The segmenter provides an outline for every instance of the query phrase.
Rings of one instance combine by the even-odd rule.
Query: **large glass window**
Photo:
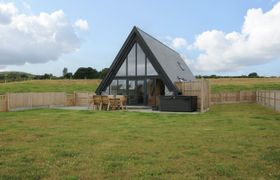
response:
[[[139,104],[143,104],[144,102],[144,80],[138,80],[137,83],[137,89],[136,87],[137,93],[137,103]]]
[[[135,81],[133,80],[129,80],[128,86],[129,94],[130,95],[134,95],[135,93]]]
[[[147,73],[148,77],[150,75],[158,75],[152,64],[150,62],[148,58],[147,59]]]
[[[106,93],[113,95],[127,95],[128,104],[132,105],[147,104],[152,106],[156,104],[156,95],[169,94],[169,92],[164,90],[164,85],[160,85],[156,79],[160,77],[148,77],[151,76],[158,76],[158,74],[148,58],[139,44],[135,43],[128,54],[125,58],[116,75],[116,77],[106,89]]]
[[[120,95],[126,95],[126,80],[118,80],[118,85],[117,94]]]
[[[150,105],[151,106],[156,104],[156,95],[155,97],[156,91],[155,93],[156,89],[155,84],[155,80],[153,79],[147,79],[147,93],[148,105]]]
[[[128,64],[128,76],[135,76],[136,74],[135,70],[136,72],[136,44],[134,44],[134,45],[129,53],[127,58]]]
[[[127,62],[126,58],[119,70],[116,76],[126,76],[126,60]]]
[[[144,76],[145,74],[145,54],[143,50],[142,49],[138,43],[137,46],[137,75],[140,76]]]
[[[135,91],[136,87],[135,84],[135,80],[129,80],[128,83],[128,103],[131,104],[137,104],[136,93],[136,89]]]
[[[117,80],[113,80],[110,86],[110,94],[115,95],[117,95]]]

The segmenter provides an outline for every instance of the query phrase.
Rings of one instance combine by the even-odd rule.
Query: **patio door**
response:
[[[150,106],[154,106],[159,104],[158,99],[158,97],[165,94],[165,86],[162,80],[158,78],[151,78],[147,79],[147,95],[148,103],[146,103]]]
[[[145,84],[144,82],[146,81],[142,80],[137,80],[136,90],[137,102],[138,105],[144,105],[146,101],[145,100]]]
[[[146,103],[146,98],[145,100],[146,94],[146,88],[145,81],[143,80],[128,80],[128,104],[131,105],[145,105]]]
[[[128,94],[127,92],[128,96],[128,104],[131,105],[137,105],[137,98],[136,94],[137,96],[136,91],[136,84],[135,80],[128,80],[128,86],[127,90],[128,88]]]

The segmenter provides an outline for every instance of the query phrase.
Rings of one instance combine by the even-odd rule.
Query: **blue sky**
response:
[[[250,9],[262,9],[264,19],[263,22],[269,21],[265,13],[272,10],[279,1],[265,0],[252,0],[248,1],[240,0],[202,0],[190,1],[178,0],[168,1],[144,0],[140,1],[126,0],[117,1],[113,0],[95,1],[90,0],[76,1],[63,0],[55,1],[39,0],[0,1],[1,4],[13,3],[18,12],[11,16],[18,16],[21,14],[28,16],[38,16],[43,12],[50,14],[62,9],[63,20],[57,20],[70,23],[63,30],[59,29],[59,32],[65,30],[70,34],[61,38],[68,44],[73,43],[73,46],[69,47],[55,48],[51,49],[52,44],[45,45],[41,44],[36,45],[37,49],[32,51],[26,56],[24,61],[18,62],[12,59],[10,63],[0,58],[0,71],[12,70],[23,71],[37,74],[48,73],[52,73],[56,75],[61,75],[63,67],[67,67],[70,72],[74,72],[77,68],[82,66],[95,68],[99,70],[105,67],[109,67],[133,26],[137,26],[148,33],[157,38],[181,53],[189,64],[194,74],[209,74],[236,75],[247,74],[251,72],[256,72],[262,75],[273,75],[280,76],[280,54],[270,49],[265,50],[257,55],[256,50],[262,48],[261,44],[256,47],[250,42],[258,42],[262,40],[241,40],[246,50],[246,45],[250,46],[247,54],[234,49],[236,45],[227,37],[232,37],[232,32],[236,32],[240,33],[233,39],[241,38],[247,33],[253,37],[255,32],[250,30],[243,33],[244,21],[244,17],[248,15],[248,29],[254,29],[254,26],[260,27],[254,23],[254,18],[259,16],[254,14],[250,15],[247,14]],[[27,59],[33,57],[32,52],[44,51],[44,47],[49,47],[42,56],[47,55],[41,60],[29,60]],[[70,26],[80,19],[87,22],[88,28],[84,29],[79,26],[73,28]],[[267,24],[268,29],[274,32],[278,33],[278,28],[273,27],[274,21]],[[224,56],[218,57],[220,53],[213,50],[222,47],[222,51],[226,52]],[[228,45],[219,40],[224,38],[232,44]],[[0,47],[0,53],[6,53],[7,48]],[[56,42],[57,47],[61,47],[63,43]],[[217,46],[211,44],[211,42],[217,42]],[[0,14],[0,31],[1,27],[1,11]],[[48,56],[54,51],[54,56]],[[27,25],[34,26],[34,22]],[[264,47],[273,47],[269,44]],[[273,38],[278,40],[280,36]],[[75,35],[71,34],[73,29]],[[231,47],[224,47],[225,44]],[[280,18],[275,20],[280,22]],[[16,38],[13,43],[17,43]],[[37,53],[37,58],[41,53]],[[53,31],[57,32],[57,28]],[[237,52],[238,56],[233,52]],[[22,57],[22,55],[15,58]]]

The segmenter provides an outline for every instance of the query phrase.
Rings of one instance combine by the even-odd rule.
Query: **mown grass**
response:
[[[8,92],[65,92],[72,93],[75,91],[95,91],[100,82],[100,80],[32,80],[30,81],[15,82],[5,83],[0,83],[0,94],[4,94]]]
[[[232,105],[217,105],[212,107],[210,111],[204,114],[188,114],[190,115],[126,112],[73,111],[46,109],[17,112],[0,113],[0,179],[38,179],[42,178],[49,179],[185,179],[189,178],[204,179],[210,178],[215,179],[280,179],[280,114],[255,104],[234,104]]]
[[[218,79],[209,79],[211,86],[212,92],[216,93],[223,92],[233,92],[242,91],[249,90],[247,91],[266,90],[280,90],[280,78],[220,78]]]

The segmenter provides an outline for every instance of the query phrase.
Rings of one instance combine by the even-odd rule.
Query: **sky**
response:
[[[167,0],[163,1],[155,0],[117,0],[85,0],[81,1],[67,0],[52,1],[42,0],[0,0],[0,71],[22,71],[35,74],[51,73],[60,77],[65,66],[69,72],[75,72],[78,67],[92,67],[98,70],[109,67],[132,29],[135,25],[180,53],[195,75],[209,75],[213,74],[222,75],[247,75],[252,72],[256,72],[260,75],[267,76],[280,76],[280,2],[276,0],[182,0]]]

